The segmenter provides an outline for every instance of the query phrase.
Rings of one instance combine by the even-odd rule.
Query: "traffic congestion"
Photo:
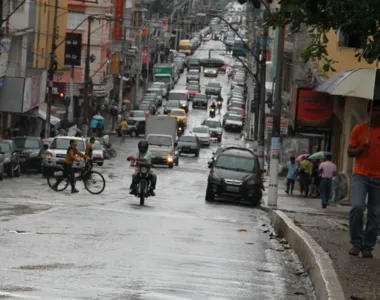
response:
[[[222,23],[212,19],[210,26],[192,36],[191,41],[199,40],[198,45],[179,41],[179,49],[171,49],[171,60],[167,63],[158,63],[153,66],[153,80],[133,111],[126,116],[120,116],[120,126],[115,135],[108,135],[91,140],[72,133],[45,140],[35,149],[41,163],[36,166],[43,175],[30,173],[20,175],[16,168],[11,178],[6,178],[1,182],[2,196],[0,219],[3,228],[0,264],[0,296],[40,299],[237,299],[310,299],[310,283],[294,275],[301,267],[292,251],[278,251],[281,246],[277,240],[268,238],[270,223],[265,212],[255,208],[260,202],[265,192],[262,173],[257,157],[246,145],[243,133],[248,110],[247,97],[250,80],[242,64],[230,55],[224,41],[233,36],[231,29],[223,25],[217,34],[210,29],[213,24]],[[62,177],[65,173],[59,167],[67,161],[68,149],[74,139],[80,153],[88,153],[85,145],[92,144],[91,160],[88,154],[72,163],[80,170],[75,187],[79,193],[71,193],[67,188],[71,181]],[[241,22],[241,7],[237,4],[227,9],[227,14]],[[200,62],[209,58],[224,62],[219,67],[201,66]],[[63,180],[64,187],[59,189],[58,180]],[[10,146],[18,146],[19,140]],[[245,26],[241,23],[242,34]]]

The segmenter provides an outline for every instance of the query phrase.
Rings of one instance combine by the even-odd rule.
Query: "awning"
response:
[[[50,122],[53,126],[54,125],[58,124],[61,120],[59,118],[55,117],[52,114],[50,118]],[[46,121],[46,112],[41,109],[39,109],[38,112],[38,117]]]

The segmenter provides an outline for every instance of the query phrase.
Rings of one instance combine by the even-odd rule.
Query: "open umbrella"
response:
[[[298,156],[295,160],[296,162],[300,162],[303,158],[306,158],[310,155],[308,154],[302,154]]]
[[[332,153],[327,151],[321,151],[317,152],[308,157],[308,159],[313,160],[321,159],[325,159],[327,155],[333,155],[331,156],[335,157],[335,154]]]
[[[91,118],[97,120],[105,120],[103,119],[105,118],[100,115],[95,115]]]
[[[334,76],[324,82],[315,89],[315,91],[324,92],[334,95],[349,96],[362,98],[371,100],[376,99],[380,99],[380,69],[374,68],[359,68],[345,71]]]
[[[131,102],[129,101],[131,100],[125,99],[121,102],[124,104],[127,104]]]

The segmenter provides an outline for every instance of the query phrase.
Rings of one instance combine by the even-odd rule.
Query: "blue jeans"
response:
[[[373,249],[376,243],[380,218],[380,178],[374,178],[356,174],[352,175],[352,207],[350,211],[349,227],[350,237],[350,243],[359,247],[369,249]],[[367,211],[367,221],[364,232],[363,229],[363,215],[366,208],[366,197],[368,194]]]
[[[332,179],[325,178],[321,178],[319,186],[320,192],[320,196],[322,203],[322,205],[327,205],[329,200],[332,186]]]

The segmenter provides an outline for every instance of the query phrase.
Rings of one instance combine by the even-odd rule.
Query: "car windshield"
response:
[[[231,104],[230,107],[243,108],[245,107],[245,104],[236,102],[235,102]]]
[[[185,111],[181,110],[172,110],[170,114],[172,116],[185,116]]]
[[[218,83],[214,83],[210,82],[206,85],[209,87],[213,87],[220,88],[220,84]]]
[[[187,74],[190,75],[199,75],[199,70],[189,70]]]
[[[198,91],[199,87],[198,89],[198,86],[188,86],[187,89],[191,91]]]
[[[169,101],[172,100],[187,100],[188,98],[188,97],[187,93],[176,92],[173,92],[169,93],[168,99]]]
[[[54,149],[61,150],[67,150],[70,146],[70,139],[65,139],[58,138],[54,139],[50,146],[50,149],[56,150]],[[76,149],[79,151],[84,152],[85,148],[84,142],[81,140],[77,140],[77,145]]]
[[[95,142],[92,146],[92,149],[95,150],[102,150],[102,148],[100,142],[96,141]]]
[[[172,145],[172,141],[171,137],[165,136],[156,136],[150,135],[147,140],[147,141],[149,145],[162,146],[167,146],[171,147]]]
[[[195,133],[208,133],[209,131],[210,130],[206,127],[196,127],[191,130]]]
[[[0,152],[2,152],[6,153],[11,152],[10,144],[4,142],[0,142]]]
[[[192,47],[188,45],[184,46],[186,45],[181,45],[180,44],[179,49],[186,50],[190,50],[191,48]]]
[[[203,94],[197,94],[195,97],[195,99],[198,99],[207,100],[207,95]]]
[[[179,105],[178,101],[168,101],[166,104],[167,107],[179,107]]]
[[[34,139],[14,139],[15,144],[18,149],[40,149],[41,147],[39,141],[40,140]]]
[[[221,128],[221,125],[219,121],[206,120],[205,123],[205,125],[209,127],[210,128]]]
[[[162,82],[167,83],[171,81],[171,77],[164,77],[156,76],[155,79],[157,82]]]
[[[132,111],[130,115],[130,117],[144,117],[145,119],[145,113],[143,112],[136,112]],[[141,104],[141,106],[144,106],[142,107],[149,105],[147,104]]]
[[[242,120],[241,116],[235,115],[229,115],[228,118],[228,120],[237,121],[242,121]]]
[[[180,140],[178,141],[183,142],[191,142],[195,143],[196,141],[196,137],[190,136],[181,136]]]
[[[150,108],[150,104],[148,103],[143,103],[139,105],[138,108],[142,110],[149,110]]]
[[[215,165],[216,168],[226,169],[231,170],[245,172],[254,172],[256,168],[256,159],[248,157],[236,156],[224,154],[220,154],[222,155],[219,155]]]

